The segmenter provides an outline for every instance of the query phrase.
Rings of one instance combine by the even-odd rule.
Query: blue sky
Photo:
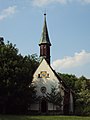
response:
[[[38,44],[40,39],[43,25],[43,21],[44,17],[43,15],[46,10],[47,16],[47,22],[50,39],[51,43],[52,43],[51,52],[51,64],[54,69],[59,72],[64,73],[74,74],[78,77],[82,76],[83,75],[88,78],[90,78],[90,0],[0,0],[0,36],[4,36],[5,42],[9,40],[11,42],[16,45],[19,50],[19,52],[23,55],[33,54],[36,53],[39,57],[39,48]]]

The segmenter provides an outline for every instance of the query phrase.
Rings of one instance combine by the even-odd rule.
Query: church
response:
[[[40,99],[40,100],[36,102],[38,103],[33,103],[30,108],[30,109],[34,114],[34,112],[38,114],[52,114],[54,110],[55,115],[56,114],[73,114],[74,110],[74,99],[73,95],[74,97],[72,90],[67,86],[66,85],[64,82],[53,69],[50,64],[50,51],[51,43],[49,37],[47,25],[46,18],[46,14],[44,14],[44,22],[41,38],[39,43],[40,51],[40,63],[33,76],[32,84],[37,88],[35,88],[36,90],[36,95],[41,98]],[[61,107],[56,104],[52,103],[54,102],[50,102],[46,99],[46,95],[51,93],[52,89],[52,85],[56,90],[56,92],[60,93],[61,97],[62,96]]]

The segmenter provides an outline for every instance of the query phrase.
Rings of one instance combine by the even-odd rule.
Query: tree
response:
[[[67,86],[73,90],[77,89],[75,87],[75,83],[78,79],[76,76],[71,74],[72,75],[67,74],[63,74],[59,73],[58,74],[63,81],[64,81]]]
[[[25,102],[27,113],[31,108],[31,104],[36,103],[38,100],[38,98],[36,94],[36,88],[35,90],[36,86],[33,86],[31,83],[28,87],[27,85],[27,89],[26,87],[24,94],[25,92],[24,96],[25,94]]]
[[[83,76],[82,76],[79,78],[78,79],[75,75],[71,75],[58,73],[59,75],[68,87],[72,89],[74,91],[75,95],[75,114],[78,115],[90,115],[90,80]]]
[[[3,37],[0,37],[0,45],[4,45],[4,41]]]
[[[90,80],[88,80],[83,76],[81,77],[80,77],[78,81],[76,87],[77,85],[76,98],[76,114],[83,115],[90,115],[90,86],[87,86],[90,84],[88,84],[90,81]]]
[[[1,101],[0,99],[0,105],[3,113],[4,112],[6,111],[6,108],[9,96],[10,96],[10,91],[12,91],[11,88],[13,87],[11,87],[14,82],[13,80],[14,68],[13,70],[14,66],[14,62],[15,62],[17,58],[17,54],[18,52],[17,48],[10,43],[9,42],[5,45],[4,41],[5,40],[1,39],[0,44],[0,97]]]
[[[14,45],[8,41],[6,44],[5,44],[3,39],[0,39],[0,111],[4,113],[11,112],[12,112],[12,107],[10,103],[12,103],[13,107],[15,107],[17,102],[17,106],[21,104],[22,105],[24,105],[26,99],[23,99],[23,96],[27,95],[25,94],[28,89],[28,87],[30,84],[31,83],[33,74],[37,67],[39,63],[38,56],[37,58],[36,54],[32,55],[29,55],[24,57],[20,54],[18,54],[18,48],[17,50],[16,45]]]
[[[51,92],[46,94],[46,98],[48,101],[49,102],[53,104],[53,110],[54,112],[54,107],[55,105],[59,106],[60,110],[61,109],[63,97],[61,95],[60,91],[58,90],[59,89],[54,86],[51,87]]]

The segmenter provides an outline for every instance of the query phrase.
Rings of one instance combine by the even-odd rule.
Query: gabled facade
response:
[[[45,99],[45,94],[48,93],[52,92],[51,91],[51,87],[53,86],[57,88],[59,92],[59,89],[62,96],[64,96],[64,89],[65,89],[61,83],[60,85],[60,82],[55,74],[45,59],[43,59],[39,66],[34,74],[32,83],[35,87],[36,85],[37,96],[40,96],[42,98],[41,101],[37,102],[39,103],[37,104],[32,105],[32,110],[37,110],[39,112],[43,113],[43,111],[46,113],[48,113],[48,111],[52,111],[53,110],[53,106],[50,102],[49,104],[47,101],[45,101],[44,97]],[[58,109],[57,106],[54,106],[54,110],[57,110]],[[61,109],[63,110],[63,106]]]
[[[48,32],[46,21],[46,14],[44,14],[44,24],[41,38],[39,43],[40,49],[40,55],[41,59],[42,59],[40,64],[35,72],[33,76],[32,84],[35,86],[36,86],[37,96],[41,98],[37,103],[32,104],[31,107],[31,111],[41,114],[44,113],[44,114],[51,113],[49,114],[53,113],[53,111],[57,114],[66,114],[73,113],[73,94],[71,90],[67,87],[63,81],[58,75],[52,68],[50,65],[50,47],[51,45],[49,37]],[[59,91],[61,95],[63,99],[62,98],[61,105],[63,106],[59,107],[58,105],[54,105],[54,109],[53,107],[53,103],[48,102],[47,99],[45,99],[47,93],[51,93],[51,89],[53,85],[57,90],[58,93]]]

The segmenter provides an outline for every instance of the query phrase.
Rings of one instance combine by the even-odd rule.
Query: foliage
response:
[[[20,54],[18,54],[18,48],[17,50],[16,45],[14,45],[8,41],[7,44],[5,44],[3,39],[0,38],[0,113],[3,113],[12,112],[12,109],[13,109],[15,113],[18,108],[18,114],[21,110],[22,112],[27,109],[26,101],[29,101],[29,105],[30,104],[32,97],[31,97],[33,92],[35,92],[34,89],[29,88],[29,86],[32,80],[33,74],[36,69],[38,65],[39,61],[36,55],[29,55],[24,57]]]
[[[76,76],[71,74],[72,75],[66,74],[64,74],[58,73],[59,77],[60,76],[67,86],[70,86],[68,87],[74,90],[77,89],[75,87],[75,83],[78,79]]]
[[[76,93],[76,114],[89,115],[90,115],[90,80],[88,80],[84,77],[82,77],[84,76],[80,77],[78,81],[76,86],[78,87]],[[79,105],[79,110],[78,108]]]
[[[17,50],[16,45],[14,45],[8,41],[5,45],[4,40],[4,39],[0,37],[0,113],[23,113],[27,113],[28,108],[30,107],[31,103],[36,102],[37,98],[35,89],[34,89],[35,87],[30,85],[31,81],[32,83],[33,74],[35,71],[39,64],[39,60],[36,54],[26,56],[22,56],[22,55],[18,53],[18,48]],[[82,76],[79,78],[78,78],[74,75],[64,74],[58,73],[58,74],[68,87],[69,87],[74,91],[75,95],[75,114],[80,115],[90,115],[90,80],[89,80],[83,76]],[[47,93],[47,98],[49,102],[53,103],[53,105],[57,105],[61,107],[61,102],[63,98],[61,96],[60,92],[56,92],[56,88],[52,87],[51,92],[52,93]],[[13,112],[12,110],[13,108]],[[53,107],[54,109],[54,106]]]
[[[83,76],[82,76],[79,78],[78,79],[75,75],[71,75],[58,73],[60,77],[64,80],[65,84],[73,90],[75,94],[74,97],[75,95],[75,114],[80,115],[90,115],[90,80],[89,80]]]
[[[61,110],[62,103],[61,105],[61,103],[63,99],[61,95],[60,90],[59,92],[55,86],[52,86],[51,91],[51,92],[46,94],[46,98],[48,101],[49,102],[53,104],[53,111],[54,109],[54,105],[58,105]]]

